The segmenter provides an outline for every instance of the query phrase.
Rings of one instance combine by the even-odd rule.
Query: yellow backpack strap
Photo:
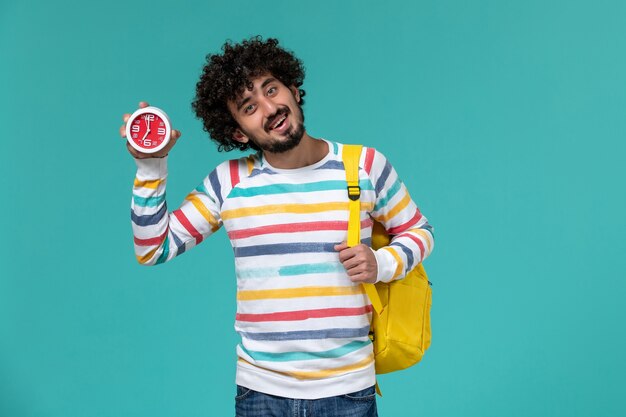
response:
[[[347,243],[349,247],[357,246],[360,242],[360,190],[358,173],[360,156],[363,145],[343,145],[342,158],[345,170],[349,200],[349,209],[348,238]],[[364,288],[376,313],[380,315],[383,309],[380,298],[374,284],[362,283]]]
[[[344,145],[342,155],[344,165],[349,199],[349,212],[348,239],[347,243],[350,248],[360,243],[360,190],[358,172],[361,149],[362,145]]]

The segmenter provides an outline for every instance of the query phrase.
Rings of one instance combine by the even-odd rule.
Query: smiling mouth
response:
[[[287,117],[286,115],[282,115],[277,118],[271,126],[270,124],[270,130],[276,129],[281,127],[285,121]]]
[[[281,111],[271,120],[271,121],[267,126],[267,131],[270,131],[276,129],[280,129],[284,124],[287,119],[289,111],[285,109]]]

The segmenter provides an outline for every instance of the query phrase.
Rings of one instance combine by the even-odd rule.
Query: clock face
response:
[[[165,145],[164,141],[167,142],[166,138],[169,139],[169,129],[168,122],[155,112],[147,111],[133,118],[129,123],[130,140],[133,147],[143,152],[154,152],[160,149]]]

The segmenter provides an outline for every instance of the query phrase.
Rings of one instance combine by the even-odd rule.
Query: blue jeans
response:
[[[236,417],[377,417],[375,386],[353,393],[331,397],[312,400],[285,398],[262,393],[237,385],[236,408]]]

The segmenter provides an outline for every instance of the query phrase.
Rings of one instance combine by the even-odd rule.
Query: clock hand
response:
[[[145,140],[145,139],[150,132],[150,129],[148,129],[141,140],[141,141]]]

